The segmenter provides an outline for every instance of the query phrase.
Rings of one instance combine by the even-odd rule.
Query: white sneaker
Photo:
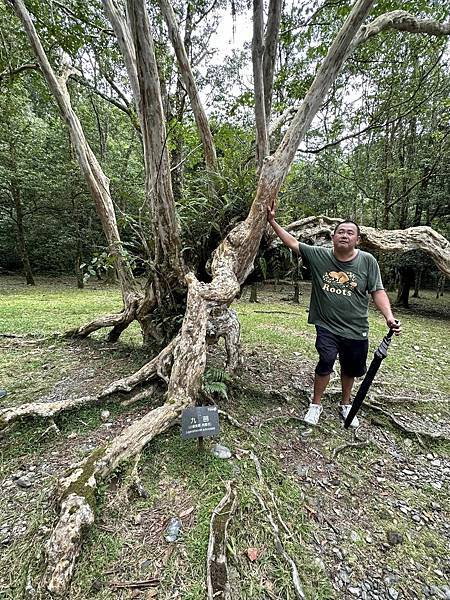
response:
[[[321,414],[323,410],[323,409],[322,405],[316,404],[311,403],[307,412],[305,415],[303,420],[307,423],[313,425],[317,425]]]
[[[344,421],[345,421],[351,409],[351,404],[347,405],[340,405],[340,413]],[[355,414],[352,421],[349,426],[353,428],[357,428],[360,425],[358,417]]]

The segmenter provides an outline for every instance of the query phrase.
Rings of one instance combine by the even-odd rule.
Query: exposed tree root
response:
[[[232,416],[227,412],[219,409],[218,414],[223,416],[234,426],[242,430],[250,436],[255,437],[255,436],[251,430],[244,426],[242,423]]]
[[[303,600],[306,598],[303,589],[296,564],[286,551],[280,537],[280,530],[270,508],[261,494],[254,489],[252,491],[258,500],[266,517],[269,521],[277,550],[291,570],[293,584],[296,597]],[[258,457],[252,452],[240,450],[243,454],[248,454],[251,459],[254,463],[261,486],[265,492],[270,496],[278,521],[287,535],[291,538],[292,534],[280,515],[275,497],[273,493],[267,485],[264,478]]]
[[[164,381],[168,382],[173,359],[174,350],[179,340],[179,336],[176,336],[156,357],[147,363],[140,369],[131,375],[121,379],[117,380],[105,388],[99,395],[100,399],[119,392],[129,392],[135,387],[152,379],[155,375],[159,375]]]
[[[53,417],[59,413],[64,411],[89,405],[98,401],[98,397],[94,396],[85,396],[80,398],[76,398],[46,403],[42,402],[30,403],[14,407],[5,408],[0,410],[0,431],[4,429],[13,422],[24,417],[36,417],[49,418]]]
[[[207,344],[217,343],[220,337],[224,338],[227,357],[226,367],[230,372],[235,372],[241,363],[240,344],[240,324],[236,312],[223,305],[212,309],[207,325]]]
[[[370,446],[373,442],[370,440],[364,440],[366,441],[362,441],[350,442],[337,447],[333,450],[332,457],[335,458],[340,453],[350,448],[361,448]]]
[[[143,299],[142,294],[134,293],[132,294],[128,293],[124,302],[124,308],[120,313],[101,316],[90,322],[75,329],[71,330],[66,333],[66,337],[73,337],[84,338],[88,336],[92,333],[102,328],[113,328],[108,337],[108,341],[113,342],[117,341],[120,335],[137,317],[137,312]]]
[[[381,402],[385,401],[390,404],[416,404],[439,403],[446,404],[450,403],[450,399],[446,398],[436,397],[429,397],[427,398],[422,396],[418,397],[410,396],[402,396],[390,395],[378,393],[370,394],[371,399],[377,402]]]
[[[365,407],[378,412],[382,414],[388,418],[392,424],[405,433],[416,436],[419,440],[423,437],[435,441],[450,441],[450,434],[443,431],[432,431],[419,426],[417,428],[410,426],[382,407],[370,402],[364,402],[364,407]]]
[[[156,436],[166,430],[176,422],[185,407],[195,402],[206,360],[206,327],[210,306],[199,292],[202,285],[192,276],[188,281],[189,289],[186,313],[180,333],[170,345],[170,354],[173,358],[173,366],[169,383],[166,403],[148,413],[141,419],[128,427],[105,447],[97,449],[88,457],[73,467],[59,482],[59,496],[61,504],[61,513],[47,546],[47,570],[44,578],[47,589],[55,595],[64,596],[71,579],[75,561],[79,553],[84,530],[94,522],[94,509],[96,502],[96,491],[100,482],[106,479],[121,463],[140,453],[146,444]],[[163,351],[159,356],[167,357],[167,353]],[[153,372],[156,373],[157,367],[155,362]]]
[[[59,492],[61,500],[61,508],[60,517],[46,546],[47,568],[44,578],[46,586],[50,592],[56,595],[64,596],[71,579],[75,561],[79,553],[82,537],[85,529],[94,523],[94,512],[96,501],[96,493],[99,483],[110,475],[120,463],[139,453],[152,438],[166,430],[177,421],[182,408],[179,404],[166,404],[150,412],[141,419],[127,428],[105,448],[98,449],[81,462],[74,466],[68,474],[59,481]]]
[[[152,398],[153,398],[158,387],[158,385],[155,381],[155,383],[149,385],[143,390],[134,394],[134,395],[121,401],[121,406],[130,406],[138,402]]]
[[[293,559],[289,556],[282,543],[280,538],[278,526],[270,510],[265,503],[264,499],[262,497],[256,490],[252,490],[254,494],[257,498],[271,526],[276,548],[279,553],[287,564],[291,570],[294,589],[297,598],[305,600],[306,596],[304,594],[297,567]]]
[[[231,600],[231,592],[228,577],[228,572],[226,555],[227,541],[227,528],[236,507],[236,491],[233,486],[233,482],[226,482],[226,493],[213,511],[210,523],[210,531],[207,555],[207,580],[208,600]]]

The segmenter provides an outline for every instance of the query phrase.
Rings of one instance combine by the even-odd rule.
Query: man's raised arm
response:
[[[283,228],[275,221],[275,208],[273,203],[272,206],[267,208],[267,219],[276,234],[286,246],[298,254],[299,254],[299,243],[296,238],[289,233]]]

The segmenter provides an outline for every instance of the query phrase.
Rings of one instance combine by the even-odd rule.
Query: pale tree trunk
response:
[[[264,11],[263,0],[253,0],[253,29],[252,56],[254,91],[255,113],[256,141],[256,160],[258,173],[261,171],[264,159],[269,153],[269,145],[267,125],[267,120],[265,110],[263,75],[263,59],[264,49],[263,45]]]
[[[174,147],[171,153],[172,175],[172,182],[174,197],[176,201],[181,200],[183,192],[184,180],[184,169],[183,165],[184,159],[184,141],[182,132],[178,129],[174,134]],[[182,124],[186,101],[186,93],[182,81],[181,76],[178,76],[177,85],[174,102],[174,116],[178,123]],[[184,35],[184,45],[187,55],[190,56],[191,46],[191,40],[193,25],[193,8],[191,3],[187,4],[186,11]]]
[[[283,3],[282,0],[270,0],[268,10],[268,15],[264,47],[263,66],[263,78],[264,100],[266,123],[270,121],[274,75],[281,19],[282,7]]]
[[[132,272],[122,254],[122,246],[112,201],[109,189],[109,181],[103,172],[85,137],[81,124],[72,107],[66,83],[69,72],[66,64],[60,77],[56,75],[48,60],[31,18],[22,0],[8,0],[21,21],[40,67],[41,71],[56,102],[69,131],[70,139],[82,172],[95,203],[96,207],[108,245],[109,252],[114,258],[122,293],[124,308],[120,315],[107,315],[75,330],[73,334],[83,337],[102,327],[113,327],[117,326],[122,330],[133,320],[140,295],[137,290]],[[116,335],[113,329],[109,337]]]
[[[174,12],[171,4],[169,0],[157,0],[165,20],[171,41],[175,51],[178,63],[178,68],[188,94],[196,123],[202,143],[204,152],[206,166],[208,170],[213,172],[217,170],[217,160],[215,148],[212,135],[207,117],[201,101],[200,97],[192,72],[186,49],[178,29]]]

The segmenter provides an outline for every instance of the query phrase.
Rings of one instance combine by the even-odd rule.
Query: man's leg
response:
[[[341,371],[341,376],[342,396],[341,405],[347,405],[351,404],[351,392],[354,382],[355,378],[347,375]]]
[[[321,405],[321,400],[323,393],[329,382],[334,363],[336,359],[338,350],[336,336],[323,328],[316,326],[317,333],[316,344],[316,348],[319,354],[319,361],[315,370],[315,374],[313,396],[307,412],[304,417],[305,421],[313,425],[317,424],[321,413],[323,409]]]
[[[324,392],[329,382],[330,378],[330,374],[326,375],[320,375],[315,372],[314,386],[313,397],[311,401],[312,404],[321,404],[321,399]]]
[[[368,349],[368,340],[351,340],[341,339],[339,349],[339,357],[341,365],[341,374],[342,396],[340,411],[341,417],[345,421],[351,409],[351,393],[355,377],[360,377],[366,372],[366,361]],[[349,426],[354,427],[359,427],[359,420],[356,415]]]

